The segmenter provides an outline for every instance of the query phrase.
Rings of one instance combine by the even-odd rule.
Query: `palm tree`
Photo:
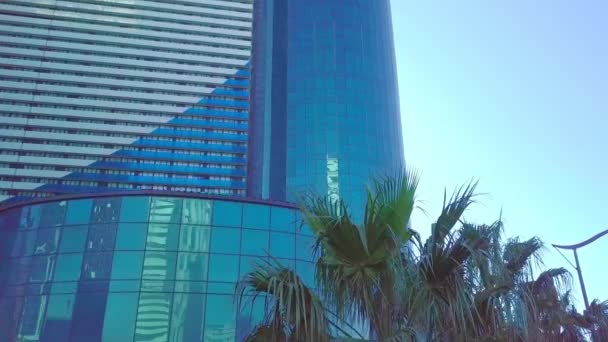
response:
[[[382,179],[373,183],[372,189],[368,191],[362,223],[354,222],[345,203],[331,198],[308,196],[303,201],[302,212],[315,237],[315,290],[306,287],[297,274],[274,259],[262,260],[243,278],[238,287],[239,307],[243,306],[244,299],[269,301],[268,310],[265,318],[248,337],[248,341],[285,341],[296,342],[364,339],[366,335],[377,341],[564,341],[584,341],[586,331],[596,341],[608,340],[608,302],[595,302],[581,315],[571,306],[567,287],[570,274],[563,268],[549,269],[534,277],[533,270],[538,268],[543,245],[539,238],[502,240],[503,225],[500,219],[490,225],[478,225],[463,221],[463,214],[475,200],[476,181],[458,188],[449,199],[444,193],[444,206],[424,244],[418,234],[409,227],[410,217],[417,204],[415,194],[418,183],[417,173],[406,171],[398,177]],[[369,326],[368,331],[360,332],[352,326]]]

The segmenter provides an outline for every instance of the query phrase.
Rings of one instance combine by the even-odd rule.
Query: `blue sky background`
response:
[[[524,0],[486,1],[482,0],[436,1],[392,0],[392,6],[406,162],[422,172],[419,196],[430,217],[418,212],[413,219],[414,226],[425,235],[441,209],[443,190],[446,186],[449,191],[473,177],[480,179],[479,191],[488,194],[479,198],[480,203],[467,213],[466,218],[478,222],[493,222],[502,210],[507,234],[527,238],[537,235],[546,242],[545,261],[548,267],[570,266],[550,245],[577,243],[608,227],[608,19],[608,1]],[[589,298],[608,299],[608,236],[579,251]],[[579,286],[574,269],[569,268],[573,276],[572,285],[578,296]],[[578,307],[584,306],[579,295]]]

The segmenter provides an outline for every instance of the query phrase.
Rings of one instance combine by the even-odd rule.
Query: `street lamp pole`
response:
[[[561,249],[572,250],[574,254],[576,266],[575,266],[578,276],[585,305],[585,308],[589,308],[589,303],[585,285],[583,279],[582,272],[578,256],[577,249],[585,246],[593,242],[603,236],[608,234],[608,229],[607,229],[580,243],[572,245],[561,245],[553,244],[552,246],[557,249]]]

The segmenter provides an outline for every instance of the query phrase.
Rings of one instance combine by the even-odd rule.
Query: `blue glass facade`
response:
[[[311,236],[305,229],[301,229],[297,210],[286,204],[212,198],[187,197],[177,194],[157,195],[131,192],[129,196],[64,198],[35,204],[25,204],[0,211],[0,341],[85,341],[124,342],[133,341],[178,342],[203,341],[207,342],[240,341],[263,317],[265,300],[258,300],[254,306],[236,310],[233,296],[236,281],[269,252],[283,263],[296,268],[302,277],[312,285],[313,267],[310,256]]]
[[[253,95],[259,102],[252,108],[254,117],[265,122],[251,126],[250,145],[256,148],[250,152],[250,168],[264,168],[282,171],[282,176],[259,172],[250,174],[248,190],[251,196],[295,200],[300,192],[311,190],[318,193],[343,198],[349,203],[363,203],[366,185],[369,179],[398,171],[404,165],[398,93],[389,0],[352,0],[336,1],[314,0],[260,1],[255,4],[254,21],[274,20],[274,27],[254,25],[254,36],[258,41],[271,40],[273,44],[286,47],[279,53],[254,54]],[[254,68],[258,63],[272,55],[272,67]],[[278,197],[261,190],[274,187],[284,189],[284,198],[277,191]],[[284,168],[276,167],[277,160],[284,164]],[[273,3],[274,8],[263,7]]]

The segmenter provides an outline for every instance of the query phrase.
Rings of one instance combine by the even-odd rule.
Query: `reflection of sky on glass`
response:
[[[392,0],[406,160],[422,171],[420,197],[431,217],[418,212],[412,223],[423,233],[427,233],[431,223],[441,208],[443,187],[447,185],[448,190],[472,177],[480,178],[480,192],[488,193],[468,215],[471,220],[491,221],[497,218],[502,207],[508,235],[539,236],[548,243],[576,244],[608,226],[608,89],[608,46],[606,42],[608,5],[605,1],[523,0],[495,1],[472,0],[458,1],[434,1]],[[590,298],[608,299],[604,284],[608,277],[604,263],[608,255],[608,236],[579,251]],[[569,265],[549,246],[545,253],[547,266],[556,267]],[[569,268],[574,277],[573,287],[578,291],[574,270]]]

